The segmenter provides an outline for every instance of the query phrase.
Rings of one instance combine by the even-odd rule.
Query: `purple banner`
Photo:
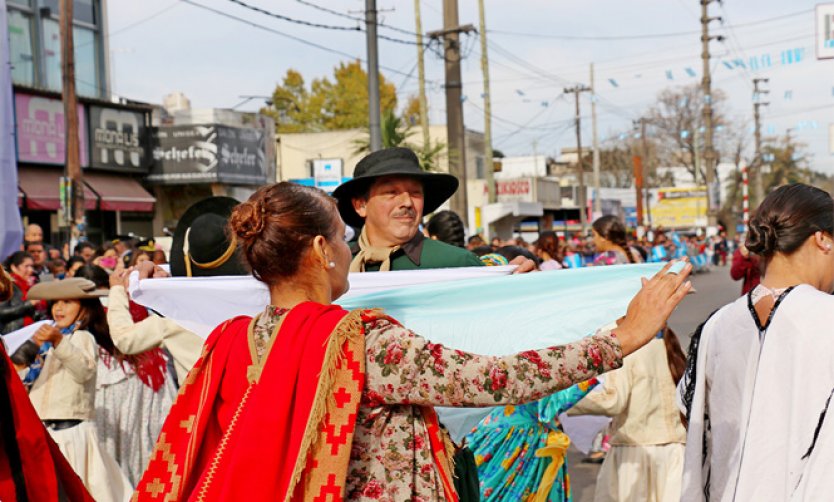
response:
[[[15,106],[17,130],[18,157],[20,162],[26,162],[63,165],[65,161],[65,125],[63,104],[61,100],[22,94],[15,94]],[[80,160],[82,166],[88,166],[88,147],[86,117],[83,106],[79,104],[78,109],[79,124]]]
[[[0,49],[0,260],[5,260],[10,254],[19,249],[22,242],[23,232],[17,203],[18,197],[17,164],[15,159],[14,138],[14,123],[12,111],[12,90],[11,65],[9,51]],[[5,0],[0,0],[0,40],[4,41],[8,40],[8,29],[6,4]]]

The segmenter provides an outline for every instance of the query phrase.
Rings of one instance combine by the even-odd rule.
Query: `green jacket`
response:
[[[465,249],[450,245],[440,241],[425,238],[419,231],[412,240],[405,244],[391,256],[391,271],[429,269],[482,266],[483,264],[476,255]],[[379,270],[379,264],[366,265],[366,272],[375,272]],[[354,256],[359,250],[357,243],[352,243],[352,251]]]

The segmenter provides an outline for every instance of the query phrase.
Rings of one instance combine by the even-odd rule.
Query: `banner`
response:
[[[8,38],[8,29],[6,4],[5,0],[0,0],[0,40],[4,41],[0,49],[0,230],[0,260],[4,260],[8,256],[19,249],[23,236],[23,232],[17,204],[18,197],[17,165],[14,138],[15,131],[14,126],[12,86],[10,55],[8,46],[5,42]]]
[[[17,93],[15,97],[15,109],[17,121],[17,134],[18,156],[19,161],[43,164],[65,165],[65,129],[64,106],[62,100]],[[83,167],[88,166],[88,147],[86,117],[83,106],[79,104],[77,108],[79,124],[78,131],[78,138],[80,150],[80,162]]]
[[[90,167],[129,172],[142,173],[147,173],[150,163],[148,129],[146,125],[146,115],[140,112],[128,110],[90,106],[90,128],[91,158]]]
[[[657,201],[651,206],[651,218],[654,226],[669,229],[706,226],[707,196],[705,186],[689,188],[662,188],[657,190]]]
[[[148,181],[164,184],[205,183],[223,183],[258,186],[274,180],[267,179],[271,170],[265,154],[265,135],[262,130],[237,128],[215,125],[193,125],[191,126],[172,126],[160,127],[152,133],[153,151],[153,162]]]

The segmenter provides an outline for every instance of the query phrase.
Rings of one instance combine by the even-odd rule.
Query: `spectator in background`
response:
[[[491,245],[493,249],[497,249],[497,248],[501,247],[502,243],[501,239],[498,237],[493,237],[491,240]]]
[[[77,244],[74,251],[74,256],[79,256],[87,263],[91,263],[96,254],[96,247],[89,242],[85,241]]]
[[[119,257],[115,248],[111,245],[105,245],[105,247],[101,253],[101,255],[96,257],[92,260],[92,264],[106,269],[110,273],[115,269],[119,261]]]
[[[47,263],[47,268],[50,274],[56,279],[60,280],[65,278],[66,274],[66,262],[62,259],[58,258],[56,259],[50,259]]]
[[[472,251],[475,249],[486,245],[486,243],[481,236],[476,234],[477,235],[469,236],[466,247],[468,250]]]
[[[24,234],[24,243],[37,242],[43,242],[44,238],[43,230],[41,226],[37,224],[29,224],[26,228]]]
[[[736,281],[743,280],[741,294],[745,295],[760,283],[762,273],[760,260],[757,255],[751,253],[747,248],[742,242],[733,254],[730,274],[732,279]]]
[[[632,264],[639,262],[640,256],[637,252],[629,248],[627,241],[625,225],[615,216],[611,215],[607,215],[597,219],[592,225],[593,233],[593,239],[598,255],[594,262],[595,266],[599,265]]]
[[[75,255],[75,256],[70,257],[66,264],[66,277],[73,277],[78,269],[85,265],[86,265],[86,261],[80,256]]]
[[[33,272],[33,259],[29,254],[23,251],[18,251],[10,256],[4,265],[9,272],[13,283],[12,297],[0,304],[0,333],[7,334],[33,323],[38,314],[37,307],[41,303],[36,301],[28,301],[28,292],[31,286],[30,280]]]
[[[50,274],[46,266],[47,256],[43,242],[37,241],[39,242],[27,242],[25,245],[25,250],[31,257],[33,261],[33,273],[30,279],[31,284],[35,284],[46,278]]]
[[[49,247],[47,251],[48,260],[50,261],[55,260],[62,260],[63,258],[61,251],[59,248],[51,247]]]
[[[461,248],[465,247],[465,233],[463,223],[459,216],[452,211],[444,210],[434,214],[426,227],[430,238]]]
[[[153,261],[151,253],[147,251],[141,249],[137,249],[130,255],[130,259],[128,263],[128,267],[134,267],[146,261]]]
[[[540,233],[539,239],[536,244],[536,254],[541,261],[540,269],[543,271],[552,270],[558,270],[564,268],[563,264],[566,246],[558,237],[554,231],[545,231]]]

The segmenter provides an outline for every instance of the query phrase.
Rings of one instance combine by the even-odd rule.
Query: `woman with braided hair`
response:
[[[604,265],[629,264],[639,263],[643,261],[641,255],[636,251],[628,246],[626,229],[624,225],[616,216],[606,215],[595,220],[592,225],[594,245],[598,254],[593,263],[595,266]]]
[[[834,393],[834,347],[830,333],[834,318],[834,203],[829,193],[806,184],[795,184],[778,187],[763,200],[750,222],[745,246],[762,258],[766,269],[760,284],[745,295],[713,314],[696,332],[691,341],[686,371],[678,386],[679,404],[688,422],[682,501],[727,500],[779,500],[804,501],[831,500],[834,482],[829,469],[834,462],[834,423],[829,409]]]

